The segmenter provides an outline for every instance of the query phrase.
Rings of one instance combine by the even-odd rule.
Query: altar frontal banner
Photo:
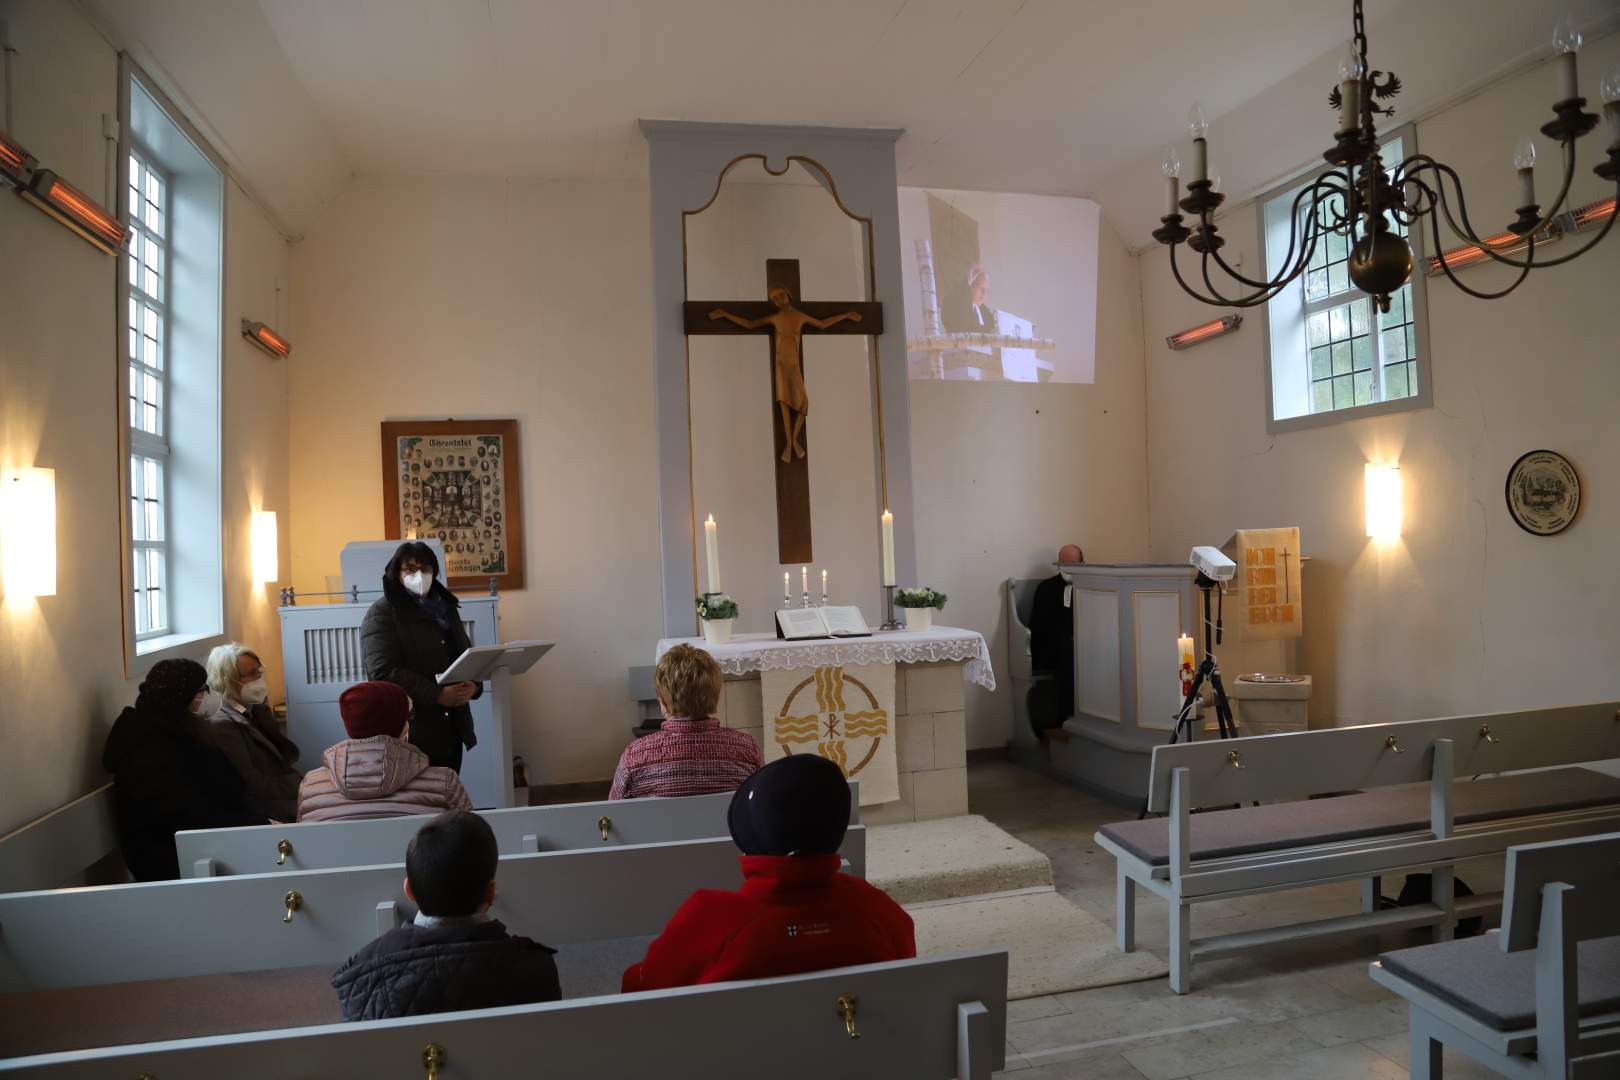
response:
[[[764,720],[764,755],[767,762],[790,754],[813,753],[837,763],[847,778],[860,780],[860,805],[892,802],[899,798],[896,746],[895,667],[892,663],[789,670],[766,670],[761,673]]]
[[[1232,605],[1228,602],[1225,626],[1228,636],[1235,630],[1239,641],[1260,641],[1299,638],[1302,633],[1302,590],[1300,568],[1300,533],[1298,527],[1237,530],[1222,549],[1237,564],[1233,587],[1227,601],[1237,599],[1237,617],[1233,618]]]

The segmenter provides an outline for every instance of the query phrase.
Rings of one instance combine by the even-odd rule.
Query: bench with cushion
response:
[[[464,1080],[533,1076],[614,1078],[770,1075],[778,1080],[823,1080],[827,1077],[985,1080],[1005,1063],[1007,953],[996,951],[861,966],[793,976],[423,1017],[287,1029],[0,1061],[0,1074],[62,1080],[145,1075],[170,1080],[280,1080],[287,1077],[340,1076],[356,1080],[434,1076]]]
[[[1506,1076],[1542,1080],[1620,1075],[1620,981],[1620,909],[1620,833],[1510,848],[1502,933],[1384,953],[1371,967],[1372,978],[1409,1000],[1411,1020],[1411,1075],[1422,1080],[1441,1080],[1442,1046],[1450,1046]]]
[[[1308,937],[1430,925],[1442,940],[1451,936],[1458,916],[1492,909],[1499,897],[1452,898],[1454,869],[1459,862],[1502,855],[1511,844],[1590,834],[1620,827],[1620,780],[1570,765],[1613,758],[1620,750],[1620,708],[1611,703],[1274,735],[1157,747],[1152,760],[1148,809],[1170,816],[1104,826],[1095,839],[1117,859],[1117,940],[1122,951],[1134,949],[1134,890],[1139,885],[1169,902],[1171,989],[1187,992],[1193,958]],[[1337,918],[1191,940],[1192,903],[1356,879],[1364,881],[1362,912]],[[1380,876],[1401,872],[1431,872],[1434,902],[1380,911]],[[1195,804],[1239,807],[1193,814]],[[1550,770],[1498,775],[1509,769]],[[1324,799],[1313,794],[1353,791]]]
[[[404,848],[425,820],[422,816],[267,825],[179,832],[175,837],[182,875],[198,877],[308,869],[324,869],[403,861]],[[724,837],[729,835],[726,817],[732,792],[669,799],[649,798],[548,805],[478,811],[492,827],[502,855]],[[851,782],[851,824],[858,824],[858,783]],[[863,864],[852,871],[861,875]]]

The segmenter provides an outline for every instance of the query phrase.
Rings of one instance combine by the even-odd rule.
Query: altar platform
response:
[[[862,824],[873,825],[951,817],[967,813],[965,686],[969,681],[994,689],[995,679],[987,644],[976,631],[937,626],[927,631],[879,631],[868,637],[784,642],[769,634],[740,634],[724,645],[706,645],[702,638],[672,638],[659,641],[657,657],[679,643],[706,649],[719,663],[726,680],[718,715],[723,725],[746,731],[760,744],[767,760],[779,755],[767,743],[763,672],[802,671],[808,679],[818,669],[890,664],[894,667],[893,717],[884,737],[894,740],[899,798],[861,807]]]

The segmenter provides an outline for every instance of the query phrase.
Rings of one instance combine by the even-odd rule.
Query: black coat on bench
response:
[[[526,937],[510,936],[501,922],[495,921],[427,927],[409,925],[388,931],[349,960],[332,978],[346,1020],[359,1021],[553,1001],[561,997],[553,950]]]

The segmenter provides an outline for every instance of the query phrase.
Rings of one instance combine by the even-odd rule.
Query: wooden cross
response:
[[[772,402],[779,558],[780,564],[813,563],[810,500],[805,425],[809,404],[803,366],[801,335],[814,333],[877,335],[883,333],[882,304],[875,302],[800,301],[799,261],[795,259],[766,260],[767,301],[685,301],[684,308],[685,333],[692,335],[770,334],[773,371]]]

